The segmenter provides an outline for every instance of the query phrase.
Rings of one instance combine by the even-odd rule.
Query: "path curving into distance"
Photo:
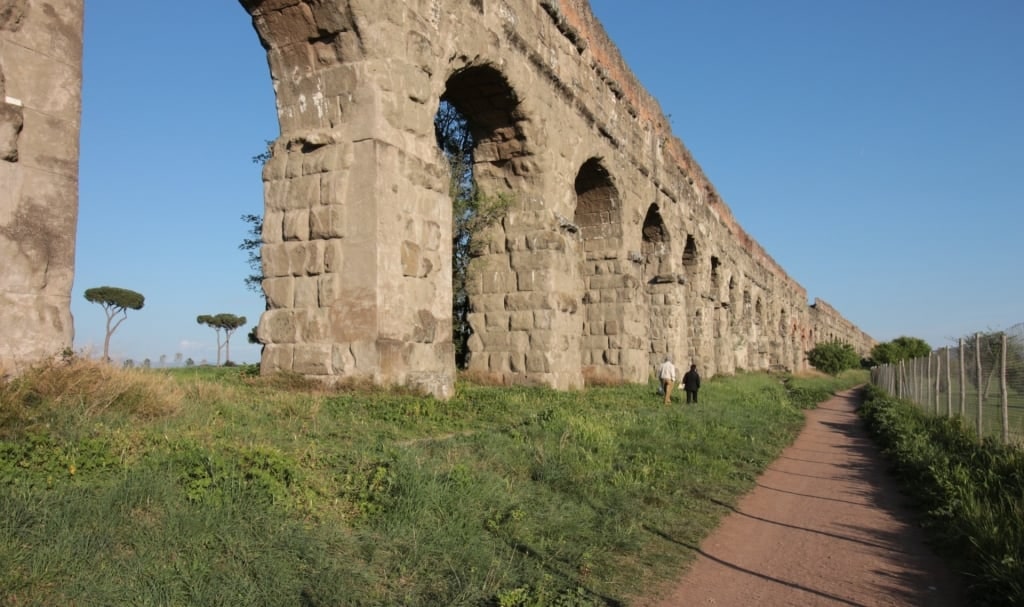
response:
[[[856,389],[842,392],[807,413],[807,423],[795,442],[757,480],[755,489],[740,500],[723,522],[699,547],[697,560],[677,581],[661,589],[660,596],[634,602],[645,607],[744,607],[748,606],[851,607],[902,606],[957,607],[966,605],[960,578],[924,544],[923,534],[915,525],[896,484],[885,472],[885,464],[856,413],[862,394]]]

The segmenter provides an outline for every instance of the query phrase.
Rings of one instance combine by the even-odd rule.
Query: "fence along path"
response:
[[[896,482],[888,477],[879,453],[868,437],[855,411],[862,399],[859,390],[845,391],[808,412],[806,426],[792,446],[758,479],[755,489],[741,500],[716,531],[699,546],[689,546],[699,554],[695,563],[680,579],[652,596],[634,603],[648,607],[705,606],[729,607],[742,605],[775,606],[912,606],[949,607],[966,605],[960,579],[926,547],[921,532],[904,506]]]
[[[1006,443],[1024,443],[1024,324],[1019,324],[1004,332],[978,333],[971,339],[960,339],[957,347],[937,350],[927,357],[877,367],[872,370],[872,382],[892,395],[913,402],[927,413],[950,417],[959,416],[976,429],[978,437],[992,436]]]

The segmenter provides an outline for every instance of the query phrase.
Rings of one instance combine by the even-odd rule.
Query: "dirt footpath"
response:
[[[808,412],[806,426],[798,438],[758,480],[757,485],[701,546],[697,561],[679,581],[662,591],[660,598],[638,603],[652,607],[699,606],[737,607],[756,606],[908,606],[949,607],[966,605],[959,579],[924,545],[922,535],[902,505],[903,500],[857,416],[858,391],[846,391]]]

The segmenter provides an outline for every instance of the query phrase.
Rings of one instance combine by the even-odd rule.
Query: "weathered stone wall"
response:
[[[73,277],[75,236],[77,217],[78,132],[80,120],[82,6],[80,0],[0,0],[0,374],[16,371],[25,364],[54,354],[71,345],[73,334],[69,300]]]
[[[450,208],[445,163],[436,146],[432,120],[442,98],[468,117],[477,145],[475,175],[485,193],[508,195],[514,203],[503,222],[486,236],[487,248],[471,265],[471,369],[497,381],[579,388],[586,381],[642,381],[665,354],[696,363],[709,375],[742,369],[805,368],[804,353],[822,332],[818,319],[827,319],[828,332],[865,349],[871,340],[832,311],[824,315],[808,305],[807,295],[737,223],[681,142],[674,137],[657,103],[643,90],[582,0],[424,0],[394,3],[351,0],[340,6],[294,0],[244,1],[268,50],[283,132],[267,169],[266,267],[271,306],[261,323],[260,335],[267,342],[264,369],[285,368],[328,378],[362,374],[382,383],[412,383],[443,394],[451,380]]]
[[[808,306],[807,295],[737,223],[681,142],[673,136],[659,105],[641,88],[583,0],[334,0],[242,0],[266,49],[282,129],[265,168],[264,274],[269,308],[260,321],[264,371],[291,370],[331,382],[348,377],[418,387],[444,398],[453,386],[451,254],[452,234],[447,165],[436,144],[433,119],[443,99],[467,117],[476,143],[474,173],[483,192],[512,200],[505,218],[481,238],[486,247],[471,263],[471,370],[499,381],[576,388],[588,381],[644,381],[655,363],[671,352],[681,364],[697,363],[707,376],[743,369],[804,368],[804,352],[826,331],[863,348],[871,340],[832,310]],[[51,205],[73,219],[73,208],[54,198]],[[80,56],[70,52],[63,61],[80,67]],[[53,4],[22,0],[30,8]]]

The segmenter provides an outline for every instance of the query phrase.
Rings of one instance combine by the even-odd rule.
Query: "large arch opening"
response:
[[[585,382],[620,381],[623,373],[615,368],[620,365],[623,345],[623,305],[617,291],[623,287],[623,269],[618,260],[622,234],[621,215],[621,203],[618,192],[608,172],[598,158],[591,158],[581,166],[574,183],[576,198],[574,221],[579,230],[583,245],[583,257],[580,263],[580,272],[584,286],[581,361]]]
[[[647,209],[641,231],[641,251],[645,274],[645,288],[649,342],[648,355],[648,365],[652,367],[662,361],[665,355],[670,355],[679,360],[684,353],[677,351],[683,343],[676,320],[677,305],[685,303],[675,290],[678,283],[671,271],[672,264],[668,258],[670,251],[670,235],[658,205],[653,202]]]
[[[110,355],[119,364],[150,365],[155,368],[217,362],[217,334],[195,320],[199,314],[230,313],[248,319],[230,341],[232,363],[260,363],[261,345],[246,343],[246,334],[255,327],[266,307],[260,289],[246,290],[247,254],[238,245],[251,236],[241,215],[264,215],[264,195],[260,164],[252,162],[280,132],[267,56],[249,17],[237,2],[119,3],[88,1],[84,2],[83,73],[78,168],[78,206],[73,285],[69,302],[75,329],[73,348],[84,355],[98,355],[104,337],[101,309],[83,299],[84,289],[109,284],[135,290],[146,296],[144,309],[131,313],[112,338]],[[184,45],[175,27],[137,27],[125,25],[157,22],[191,24],[189,44]],[[170,82],[179,83],[182,94],[165,94]],[[32,11],[28,18],[45,19],[44,11]],[[50,51],[67,47],[54,41]],[[66,30],[54,28],[54,40]]]
[[[484,347],[484,340],[471,341],[473,334],[488,329],[486,311],[477,302],[485,290],[482,283],[471,284],[473,262],[488,253],[488,241],[510,205],[510,161],[524,154],[523,145],[524,137],[518,123],[518,98],[502,73],[491,66],[472,66],[456,72],[447,81],[434,122],[435,136],[449,167],[449,191],[452,202],[452,237],[453,339],[457,369],[469,367],[475,344],[478,351]],[[509,331],[509,325],[496,326],[492,323],[490,328],[496,331]]]
[[[642,240],[641,251],[645,258],[646,263],[657,268],[657,264],[668,251],[669,239],[669,233],[657,204],[650,204],[645,216],[642,229]]]
[[[465,117],[469,132],[474,142],[473,155],[473,172],[477,185],[492,194],[496,194],[502,183],[507,190],[509,165],[512,160],[525,155],[525,137],[519,124],[521,117],[518,113],[519,99],[503,74],[491,65],[468,67],[453,74],[448,80],[441,101],[449,104]]]

